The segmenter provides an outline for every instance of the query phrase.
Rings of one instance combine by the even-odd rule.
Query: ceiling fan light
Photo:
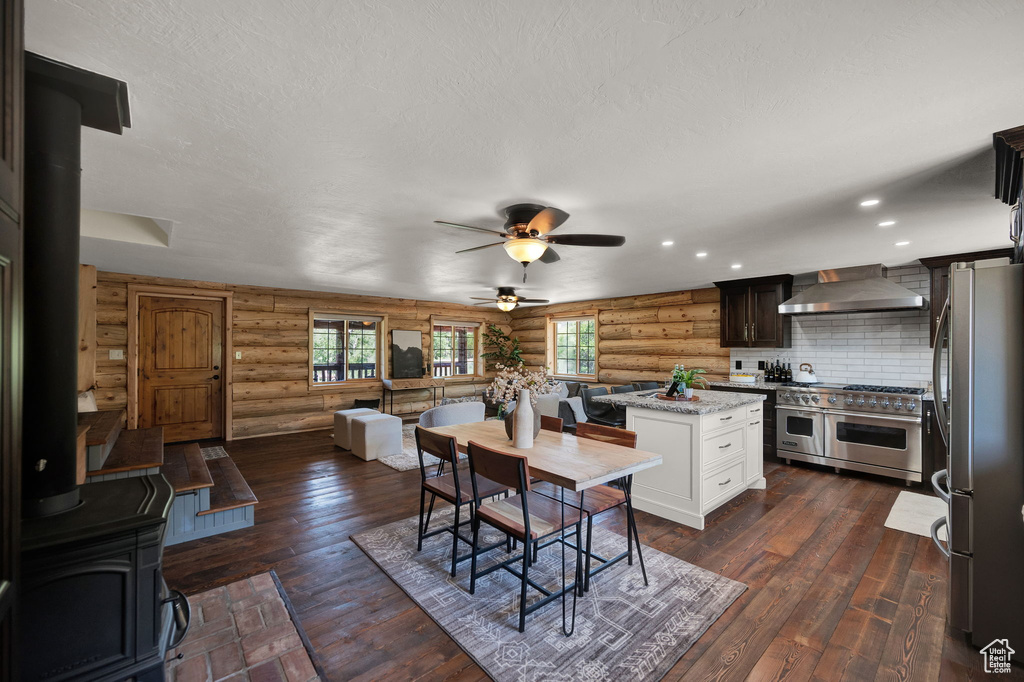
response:
[[[513,300],[506,300],[498,300],[496,303],[498,309],[504,312],[509,312],[517,306],[518,302]]]
[[[515,238],[504,243],[503,247],[511,258],[517,262],[522,263],[530,263],[536,260],[542,256],[548,247],[547,243],[539,239],[531,238]]]

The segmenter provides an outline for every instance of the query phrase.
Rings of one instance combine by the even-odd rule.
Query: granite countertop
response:
[[[767,395],[752,393],[739,393],[705,390],[694,390],[694,396],[699,397],[699,401],[669,401],[652,397],[652,391],[644,391],[596,396],[590,399],[596,402],[608,403],[621,407],[636,407],[694,415],[707,415],[767,400]]]
[[[747,383],[727,381],[709,381],[708,383],[713,386],[724,387],[768,390],[776,390],[783,385],[781,382],[766,382],[758,380],[754,383]]]

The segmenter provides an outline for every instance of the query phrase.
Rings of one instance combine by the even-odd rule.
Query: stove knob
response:
[[[857,406],[862,406],[865,404],[865,400],[863,396],[861,396],[857,398],[856,402]]]
[[[881,404],[883,408],[889,408],[890,406],[890,402],[888,398],[888,397],[883,398],[883,399]]]
[[[914,399],[910,399],[906,406],[908,411],[914,411],[916,408],[916,402]]]
[[[900,410],[904,407],[903,406],[902,398],[898,397],[895,402],[895,408],[896,410]]]
[[[847,396],[844,401],[846,405],[852,405],[854,401],[852,396]]]
[[[800,397],[801,401],[806,404],[809,403],[809,398],[807,395],[803,395],[801,396]]]
[[[835,404],[837,401],[837,397],[834,395],[829,395],[828,398],[828,402],[831,404]]]
[[[868,402],[869,407],[876,407],[877,405],[877,401],[876,397],[872,396]]]
[[[815,403],[818,403],[820,400],[819,396],[816,394],[815,394],[811,396],[811,400]]]

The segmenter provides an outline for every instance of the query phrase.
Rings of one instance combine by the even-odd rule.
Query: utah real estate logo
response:
[[[1008,645],[1008,639],[995,639],[979,651],[984,659],[984,673],[1010,673],[1011,669],[1010,656],[1016,652]]]

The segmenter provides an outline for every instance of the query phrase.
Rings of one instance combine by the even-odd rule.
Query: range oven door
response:
[[[776,443],[777,451],[809,455],[820,457],[824,455],[824,434],[823,415],[821,411],[779,406],[776,410]]]
[[[845,412],[825,411],[825,423],[827,435],[825,442],[825,457],[919,473],[922,471],[922,424],[920,418]]]

